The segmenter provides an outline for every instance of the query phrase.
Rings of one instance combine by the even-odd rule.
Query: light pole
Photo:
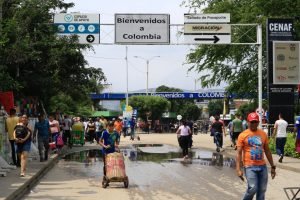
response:
[[[146,70],[146,82],[147,80],[146,85],[146,95],[148,95],[148,85],[149,79],[148,81],[149,77],[149,62],[155,58],[161,57],[159,56],[154,56],[148,59],[145,58],[140,56],[134,56],[135,58],[139,58],[145,60],[146,62],[147,69]]]

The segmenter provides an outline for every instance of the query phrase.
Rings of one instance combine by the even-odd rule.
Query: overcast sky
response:
[[[141,90],[146,88],[146,61],[141,59],[134,58],[134,56],[139,56],[148,59],[154,56],[161,56],[154,59],[149,62],[149,88],[155,88],[161,85],[189,90],[194,90],[195,86],[195,79],[199,76],[191,71],[187,77],[188,66],[184,64],[186,55],[193,46],[175,45],[128,45],[128,66],[129,76],[128,87],[129,91]],[[184,20],[184,13],[188,13],[188,9],[180,6],[182,0],[65,0],[65,2],[75,2],[75,7],[68,11],[72,12],[91,13],[99,13],[101,24],[114,24],[114,15],[117,13],[147,14],[151,13],[156,14],[170,14],[170,24],[183,24]],[[108,91],[113,92],[126,92],[126,76],[125,45],[98,45],[94,45],[95,52],[83,52],[90,66],[101,67],[107,78],[107,82],[111,84]],[[114,34],[108,33],[104,35],[111,40],[114,38]],[[198,82],[196,88],[201,90],[200,82]]]

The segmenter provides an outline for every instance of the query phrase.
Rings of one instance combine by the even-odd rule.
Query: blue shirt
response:
[[[103,140],[104,145],[110,145],[110,148],[105,149],[104,147],[102,150],[103,154],[105,154],[114,153],[115,151],[115,145],[116,141],[118,144],[120,141],[120,135],[115,131],[112,132],[114,133],[110,133],[106,130],[105,130],[102,135],[101,137],[101,141],[103,138]]]
[[[38,136],[41,137],[49,137],[49,130],[50,126],[48,121],[46,120],[44,120],[40,122],[39,121],[35,123],[35,125],[34,129],[37,130],[38,130]]]

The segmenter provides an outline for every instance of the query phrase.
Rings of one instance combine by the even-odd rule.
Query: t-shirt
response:
[[[275,126],[277,123],[277,130],[276,137],[281,138],[287,137],[287,133],[286,131],[288,124],[285,120],[281,119],[279,120],[278,120],[275,122]]]
[[[188,136],[189,134],[190,127],[188,126],[181,125],[179,128],[180,132],[180,135],[183,136]]]
[[[103,148],[103,152],[104,154],[113,153],[115,152],[115,142],[119,143],[120,141],[120,135],[115,131],[114,131],[111,133],[110,133],[106,130],[105,130],[102,135],[101,137],[101,141],[103,139],[104,146],[105,145],[110,145],[110,148],[107,149]]]
[[[19,121],[19,117],[15,116],[13,117],[8,117],[6,120],[6,126],[8,134],[9,140],[14,140],[14,134],[13,136],[15,126],[16,126]]]
[[[63,129],[64,130],[70,130],[71,126],[72,123],[70,118],[65,118],[63,121],[63,126],[64,124]]]
[[[38,136],[41,137],[48,137],[49,135],[49,130],[50,126],[48,121],[46,120],[44,120],[40,122],[39,121],[35,123],[35,127],[34,129],[38,131]]]
[[[123,125],[122,122],[115,121],[114,123],[114,127],[116,131],[120,133],[122,130]]]
[[[59,131],[58,126],[59,128],[59,122],[56,120],[51,121],[53,122],[49,121],[49,122],[51,133],[58,133]]]
[[[234,132],[239,132],[239,133],[243,131],[243,125],[241,120],[239,119],[234,119],[232,122],[233,133]]]
[[[223,123],[219,121],[215,121],[212,125],[213,132],[216,132],[223,133],[222,129],[223,125]]]
[[[266,165],[266,163],[264,159],[264,147],[269,144],[268,143],[268,138],[266,133],[260,129],[254,132],[249,129],[247,129],[240,134],[238,138],[237,145],[238,147],[242,147],[243,151],[243,162],[245,167]]]

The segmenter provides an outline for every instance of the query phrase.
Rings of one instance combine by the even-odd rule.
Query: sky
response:
[[[146,61],[135,57],[136,55],[145,59],[156,57],[149,61],[149,75],[148,88],[155,88],[163,85],[188,90],[201,89],[200,81],[194,81],[200,76],[193,71],[186,74],[190,65],[185,65],[185,57],[194,46],[180,45],[128,45],[128,92],[146,89]],[[145,14],[170,14],[170,24],[184,24],[184,13],[188,13],[189,9],[180,6],[182,0],[65,0],[65,2],[74,2],[75,6],[68,12],[75,12],[95,14],[100,14],[100,24],[114,24],[114,17],[116,13]],[[89,66],[102,68],[107,80],[108,85],[107,92],[126,92],[127,86],[126,67],[127,67],[125,58],[126,54],[125,45],[115,45],[99,44],[93,46],[95,51],[85,51],[84,54]],[[101,33],[101,38],[106,37],[108,41],[113,41],[114,33],[108,30],[105,34]],[[175,25],[170,31],[177,29]]]

